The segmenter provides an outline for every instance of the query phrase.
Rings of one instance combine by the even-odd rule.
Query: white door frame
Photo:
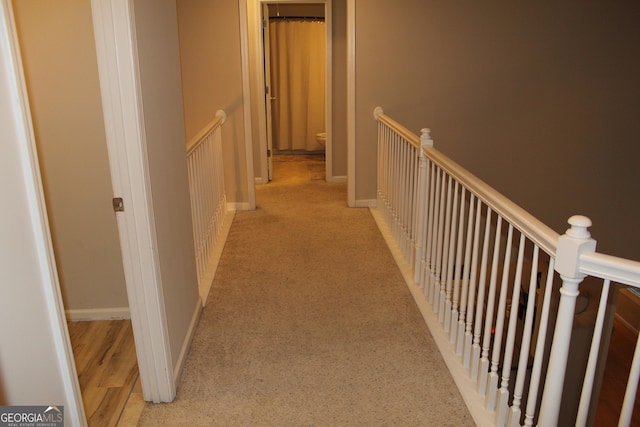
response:
[[[333,181],[332,133],[332,0],[239,0],[240,7],[241,33],[246,30],[247,36],[241,38],[243,57],[248,58],[249,63],[244,67],[243,76],[245,88],[250,88],[250,62],[256,71],[254,86],[258,92],[257,96],[248,98],[265,100],[265,79],[263,66],[265,53],[261,39],[262,24],[260,20],[262,15],[262,5],[266,3],[270,4],[281,3],[298,3],[325,4],[326,55],[325,116],[327,138],[325,150],[326,161],[325,165],[326,171],[325,175],[328,182]],[[268,175],[266,120],[266,106],[261,101],[258,110],[258,122],[259,126],[258,141],[260,148],[260,165],[261,169],[260,178],[255,181],[259,183],[266,183],[265,179]],[[245,105],[245,116],[250,115],[251,107],[250,103]],[[252,57],[248,52],[252,51],[250,45],[254,47],[256,54]],[[243,28],[243,23],[247,23],[247,28]],[[253,150],[253,145],[247,148]]]
[[[138,63],[133,0],[91,0],[107,144],[114,195],[124,199],[124,211],[116,213],[140,377],[145,401],[169,402],[174,399],[176,391],[169,341],[157,247],[149,175]]]
[[[273,94],[273,89],[270,84],[271,78],[271,56],[269,51],[270,43],[269,29],[268,25],[263,25],[262,32],[262,43],[264,55],[264,68],[265,86],[268,86],[268,94],[265,87],[265,115],[266,131],[267,153],[267,181],[273,180],[273,123],[272,112],[273,106],[272,102],[276,100]],[[262,19],[268,19],[268,3],[262,3]]]
[[[4,119],[13,121],[10,126],[18,131],[16,136],[20,139],[21,161],[25,180],[30,213],[39,262],[32,267],[38,269],[41,276],[49,324],[55,345],[55,354],[51,355],[58,362],[60,379],[63,386],[66,405],[65,412],[69,424],[75,426],[86,426],[87,422],[68,329],[54,254],[41,177],[31,114],[11,0],[2,0],[0,4],[0,52],[3,56],[2,63],[10,64],[7,83],[9,91],[12,92],[14,114]]]
[[[356,142],[356,131],[355,127],[356,121],[356,50],[356,0],[347,0],[347,181],[348,207],[356,207]]]

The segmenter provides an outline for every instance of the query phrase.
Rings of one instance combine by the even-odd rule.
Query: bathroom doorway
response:
[[[274,163],[273,158],[284,156],[290,159],[314,157],[324,161],[326,142],[326,48],[325,7],[323,3],[270,3],[263,6],[263,38],[265,57],[265,84],[266,88],[265,107],[267,114],[267,137],[272,155],[269,159],[269,180],[273,180],[273,174],[278,174],[277,165],[282,165],[280,161]]]
[[[331,91],[332,84],[331,69],[331,0],[319,1],[290,0],[276,1],[250,0],[248,12],[249,26],[257,25],[260,29],[255,51],[257,55],[249,60],[254,64],[256,96],[251,98],[261,105],[256,105],[258,136],[254,149],[256,184],[265,184],[273,178],[273,157],[282,154],[289,156],[306,155],[319,155],[324,163],[324,179],[332,182]],[[309,42],[303,28],[315,29],[315,42]],[[251,45],[251,30],[249,41]]]

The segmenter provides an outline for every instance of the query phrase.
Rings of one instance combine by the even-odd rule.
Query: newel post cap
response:
[[[217,110],[215,116],[221,118],[221,122],[224,124],[226,121],[227,116],[225,111],[221,109],[219,110]]]
[[[563,235],[559,237],[556,253],[556,261],[555,270],[561,275],[567,278],[571,278],[582,279],[585,275],[580,272],[580,255],[584,253],[594,252],[596,248],[596,241],[592,239],[588,227],[592,226],[592,221],[588,217],[580,215],[576,215],[569,218],[568,222],[571,226]]]
[[[421,135],[420,139],[422,147],[423,146],[428,146],[433,147],[434,144],[432,139],[430,135],[431,131],[429,128],[424,128],[422,129],[421,130]]]
[[[588,217],[581,215],[574,215],[568,219],[568,224],[572,225],[566,232],[566,234],[572,237],[580,239],[588,239],[591,235],[588,229],[592,225],[592,221]]]

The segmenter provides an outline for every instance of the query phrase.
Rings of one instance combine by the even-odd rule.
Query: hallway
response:
[[[177,400],[169,404],[147,404],[140,420],[140,426],[171,425],[414,425],[465,426],[474,424],[381,235],[367,209],[349,209],[346,204],[346,184],[327,184],[317,173],[319,160],[308,159],[301,163],[294,158],[275,158],[274,182],[257,187],[258,210],[237,213],[224,249],[207,305],[204,309],[178,388]]]

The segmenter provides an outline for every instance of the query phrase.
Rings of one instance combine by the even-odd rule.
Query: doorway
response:
[[[325,154],[326,140],[326,47],[327,41],[325,19],[325,5],[321,3],[267,3],[262,7],[265,87],[265,103],[267,134],[267,149],[269,182],[279,173],[278,165],[282,165],[283,156],[289,161],[297,159],[305,160],[311,157],[326,170]]]
[[[138,376],[138,371],[117,227],[110,203],[112,192],[100,97],[92,23],[91,4],[76,0],[51,3],[14,1],[12,6],[29,100],[49,224],[56,261],[56,270],[66,310],[66,317],[87,419],[93,425],[97,419],[104,425],[114,425]],[[64,31],[59,22],[64,22],[74,31]]]
[[[278,11],[282,20],[292,13],[296,14],[300,17],[324,17],[325,58],[324,117],[324,132],[320,129],[310,130],[309,144],[313,147],[317,142],[316,133],[322,133],[326,133],[324,151],[326,160],[325,165],[325,173],[326,181],[333,181],[332,118],[332,14],[332,0],[319,1],[289,0],[274,1],[260,0],[246,0],[247,10],[241,9],[241,20],[246,16],[248,26],[247,31],[248,36],[246,48],[249,53],[247,60],[248,77],[251,82],[245,83],[250,87],[251,113],[256,118],[250,122],[254,133],[258,135],[253,144],[252,149],[255,161],[254,166],[255,184],[266,184],[269,180],[270,161],[274,152],[271,125],[271,120],[267,118],[272,101],[273,92],[269,93],[266,62],[270,59],[266,53],[264,37],[268,32],[263,30],[268,26],[269,8],[277,19]],[[306,12],[291,12],[295,7],[314,8]],[[322,153],[321,145],[315,145],[317,152]]]

